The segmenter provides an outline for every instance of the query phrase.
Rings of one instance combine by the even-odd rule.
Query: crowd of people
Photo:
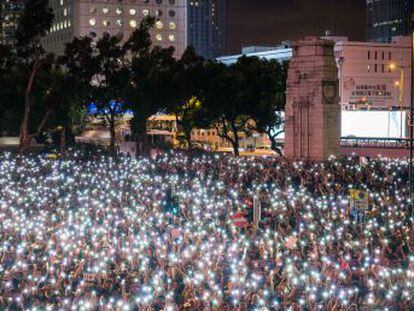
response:
[[[291,162],[275,158],[235,158],[222,155],[202,155],[193,157],[177,152],[166,152],[154,158],[144,157],[135,159],[100,156],[87,160],[75,152],[62,159],[50,159],[40,156],[24,156],[7,153],[0,154],[0,309],[23,310],[297,310],[414,310],[414,227],[408,192],[408,163],[401,160],[373,159],[363,162],[356,158],[332,159],[323,163]],[[369,195],[369,203],[362,218],[353,217],[349,193],[353,188]],[[253,208],[252,201],[261,206],[261,221],[242,226],[235,223],[235,215]],[[177,214],[166,209],[172,196],[177,199]]]

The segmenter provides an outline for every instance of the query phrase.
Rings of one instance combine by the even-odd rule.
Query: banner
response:
[[[261,220],[261,203],[258,197],[256,195],[253,200],[253,221],[258,227],[258,225]]]
[[[236,212],[233,217],[233,224],[238,227],[240,228],[244,228],[249,226],[247,219],[245,215],[245,213],[241,212]]]
[[[360,190],[355,189],[351,189],[350,192],[350,198],[351,208],[357,209],[360,210],[368,210],[369,204],[369,196],[368,192]]]

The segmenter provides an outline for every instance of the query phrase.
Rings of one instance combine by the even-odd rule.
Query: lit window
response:
[[[89,23],[91,26],[95,26],[96,24],[96,19],[95,18],[91,18],[89,21]]]
[[[163,34],[158,33],[158,35],[157,33],[155,37],[157,41],[162,41],[163,40],[162,35]]]
[[[67,12],[68,14],[67,9],[68,8],[64,8],[63,12],[63,16],[67,16]]]
[[[129,27],[136,28],[137,24],[138,23],[134,20],[130,20],[129,25],[131,26]]]
[[[116,13],[119,15],[121,15],[123,11],[122,10],[122,9],[118,7],[116,10]]]
[[[123,21],[120,19],[119,18],[116,22],[116,23],[118,26],[122,26],[123,25]]]
[[[97,12],[97,8],[95,7],[91,7],[89,11],[91,14],[96,13]]]
[[[174,22],[170,22],[169,24],[169,28],[172,30],[175,30],[176,28],[176,24]]]
[[[111,23],[107,20],[105,20],[102,22],[103,26],[108,27],[110,24]]]
[[[174,42],[176,39],[174,34],[170,34],[169,37],[169,41]]]
[[[60,0],[60,5],[63,6],[64,2],[64,0]]]
[[[102,11],[104,14],[108,14],[109,12],[109,8],[103,8]]]
[[[148,9],[143,9],[142,12],[144,16],[148,16],[150,12],[149,11]]]
[[[157,29],[162,29],[163,27],[163,23],[161,21],[157,21],[155,25]]]
[[[136,10],[134,9],[129,9],[129,14],[131,15],[135,15],[136,14]]]

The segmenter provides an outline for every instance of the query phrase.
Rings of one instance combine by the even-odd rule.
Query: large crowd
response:
[[[371,159],[363,162],[356,158],[332,159],[323,163],[291,162],[275,158],[236,158],[217,155],[192,156],[169,151],[154,158],[144,157],[136,159],[99,156],[86,160],[76,153],[61,159],[48,159],[40,155],[24,156],[7,153],[0,154],[0,309],[17,310],[321,310],[414,310],[414,227],[408,192],[408,163],[401,160]],[[365,217],[354,217],[349,194],[352,188],[369,194],[369,203],[363,212]],[[235,214],[245,213],[248,219],[249,211],[258,201],[261,207],[261,222],[242,226],[235,222]],[[177,206],[177,213],[171,213],[168,207],[173,196]]]

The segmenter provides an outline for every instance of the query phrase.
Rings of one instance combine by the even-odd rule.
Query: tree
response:
[[[20,122],[18,110],[19,106],[19,101],[16,92],[16,86],[20,84],[16,80],[16,75],[13,70],[16,60],[16,56],[11,47],[11,46],[0,44],[0,95],[1,99],[0,104],[0,135],[6,134],[7,135],[17,135],[19,129],[14,126]]]
[[[15,55],[12,50],[11,46],[7,45],[4,45],[0,44],[0,90],[1,94],[4,94],[5,92],[7,82],[7,78],[9,74],[13,67],[15,60],[16,62]]]
[[[174,48],[162,48],[158,46],[151,47],[151,41],[149,33],[149,29],[154,25],[154,18],[149,18],[142,21],[139,28],[135,31],[127,42],[132,58],[130,66],[130,79],[126,96],[128,105],[134,113],[134,117],[132,121],[132,131],[134,136],[142,142],[146,140],[146,123],[148,118],[152,115],[164,110],[177,101],[178,95],[176,88],[177,75],[179,74],[179,64],[174,57]]]
[[[51,112],[51,116],[47,125],[48,129],[55,133],[59,133],[60,137],[60,150],[62,154],[65,154],[67,137],[73,137],[72,132],[74,125],[74,119],[73,117],[76,112],[81,110],[80,99],[78,91],[79,89],[71,78],[66,70],[57,64],[51,72],[48,78],[49,79],[47,93],[47,97],[45,97],[43,101],[46,106],[54,105],[54,108]]]
[[[69,86],[78,98],[79,104],[84,107],[88,106],[92,104],[96,107],[97,114],[103,116],[109,126],[110,138],[110,150],[113,155],[115,152],[116,126],[121,116],[123,116],[126,110],[126,106],[124,102],[124,94],[126,86],[129,82],[129,73],[128,46],[121,43],[123,39],[119,36],[112,36],[106,33],[102,37],[95,42],[90,37],[76,38],[70,43],[66,45],[64,55],[60,58],[60,62],[65,66],[69,77]]]
[[[177,100],[168,110],[174,114],[175,114],[178,127],[182,132],[182,137],[188,147],[192,148],[191,133],[195,127],[203,125],[200,116],[200,110],[202,104],[200,100],[202,87],[205,82],[206,75],[205,62],[204,58],[197,55],[194,48],[188,47],[179,61],[179,69],[180,73],[177,75],[176,88],[176,92],[178,92]]]
[[[204,115],[217,130],[218,136],[226,140],[232,145],[235,156],[239,156],[239,149],[240,133],[246,130],[249,119],[249,100],[251,97],[249,94],[250,90],[244,77],[235,65],[228,66],[214,62],[209,62],[207,66],[207,79],[202,92],[202,99]]]
[[[76,134],[80,134],[85,121],[85,117],[87,106],[92,102],[92,91],[93,87],[91,83],[93,77],[98,70],[98,65],[94,58],[93,40],[89,37],[83,37],[79,38],[75,38],[70,42],[66,44],[64,54],[60,56],[58,62],[64,69],[66,79],[62,81],[65,86],[62,90],[63,101],[67,103],[61,107],[66,109],[60,109],[58,112],[62,134],[62,138]],[[62,142],[61,147],[65,148]]]
[[[39,134],[51,113],[53,106],[47,108],[44,115],[34,133],[30,133],[29,125],[31,114],[33,93],[36,87],[36,83],[40,72],[50,70],[53,61],[53,57],[45,54],[44,50],[41,44],[41,39],[46,33],[51,26],[54,18],[52,11],[48,6],[48,0],[30,0],[25,3],[25,8],[20,18],[16,32],[16,50],[17,66],[16,70],[21,70],[25,77],[23,81],[25,82],[23,115],[20,128],[20,150],[23,151],[29,147],[31,139]]]
[[[111,36],[105,33],[96,43],[92,59],[92,62],[97,70],[92,78],[91,85],[91,102],[95,104],[99,114],[104,116],[109,126],[110,136],[110,150],[113,155],[115,152],[116,126],[121,116],[126,112],[126,106],[124,102],[124,95],[126,86],[129,82],[129,61],[127,58],[127,47],[121,44],[122,37],[118,36]]]
[[[287,63],[282,64],[274,60],[266,60],[253,57],[248,58],[246,57],[240,59],[237,65],[247,79],[250,90],[251,101],[249,114],[254,121],[254,130],[264,133],[267,135],[271,143],[271,148],[280,155],[282,155],[281,151],[277,143],[276,138],[283,132],[284,120],[283,115],[286,97],[285,98],[287,70]]]

